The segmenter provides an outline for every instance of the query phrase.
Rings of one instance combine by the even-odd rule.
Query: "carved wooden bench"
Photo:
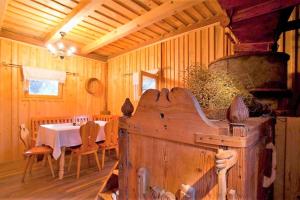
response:
[[[136,199],[140,200],[149,199],[217,199],[221,200],[230,199],[263,199],[264,194],[263,187],[265,160],[265,150],[268,136],[272,131],[273,121],[269,118],[248,118],[247,112],[240,108],[240,101],[231,106],[232,115],[231,119],[241,118],[242,122],[236,119],[234,124],[226,121],[211,121],[206,117],[194,96],[187,89],[173,88],[170,92],[166,89],[159,90],[148,90],[142,95],[133,117],[126,109],[122,110],[127,116],[120,117],[119,128],[119,146],[120,150],[119,171],[119,199]],[[123,106],[124,109],[132,106]]]

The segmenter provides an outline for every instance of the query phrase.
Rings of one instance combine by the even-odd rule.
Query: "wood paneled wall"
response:
[[[120,109],[126,97],[129,97],[136,107],[137,102],[133,101],[133,94],[132,73],[142,70],[156,69],[160,69],[159,88],[171,88],[177,86],[184,86],[183,78],[191,65],[198,65],[206,68],[210,62],[222,57],[233,54],[233,45],[224,33],[224,28],[218,25],[214,25],[209,27],[198,29],[156,44],[149,46],[112,58],[108,60],[108,109],[114,114],[119,114],[121,113]]]
[[[22,158],[22,145],[18,137],[18,128],[19,124],[24,123],[30,128],[30,120],[32,117],[47,116],[68,116],[78,114],[97,114],[106,107],[106,95],[107,67],[107,63],[103,63],[99,61],[77,56],[63,59],[55,58],[44,48],[29,45],[22,43],[0,38],[0,62],[37,67],[66,71],[78,73],[78,76],[68,75],[65,83],[63,87],[63,96],[61,99],[53,100],[45,98],[41,99],[24,99],[23,85],[21,69],[17,67],[16,68],[8,67],[5,65],[0,64],[0,163],[17,160]],[[91,77],[97,77],[102,82],[102,93],[99,97],[95,97],[87,93],[85,89],[85,81]]]

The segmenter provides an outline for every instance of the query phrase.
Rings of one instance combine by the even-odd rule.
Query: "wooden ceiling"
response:
[[[142,46],[168,38],[178,34],[221,21],[226,21],[225,13],[220,6],[217,0],[79,0],[1,0],[0,7],[0,36],[44,46],[48,43],[59,39],[59,32],[63,31],[67,33],[65,37],[65,42],[75,45],[78,49],[78,54],[83,55],[96,55],[100,58],[104,59],[118,55]]]

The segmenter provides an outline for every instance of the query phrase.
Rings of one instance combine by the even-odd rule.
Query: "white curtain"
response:
[[[66,79],[66,72],[53,70],[46,69],[42,68],[38,68],[34,67],[22,66],[24,82],[25,81],[32,80],[56,80],[60,83],[64,83]]]

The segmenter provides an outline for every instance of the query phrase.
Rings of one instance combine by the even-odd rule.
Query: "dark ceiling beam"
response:
[[[264,2],[253,6],[238,10],[235,12],[231,19],[231,23],[235,23],[238,22],[252,18],[263,15],[281,10],[286,8],[295,6],[299,4],[300,4],[300,0],[270,0],[265,2]]]
[[[284,26],[282,30],[282,32],[290,31],[291,30],[300,29],[300,19],[295,19],[297,20],[294,20],[287,22]]]
[[[249,6],[247,5],[252,5],[264,2],[267,0],[218,0],[218,1],[223,9],[229,10],[232,9],[240,7]]]

